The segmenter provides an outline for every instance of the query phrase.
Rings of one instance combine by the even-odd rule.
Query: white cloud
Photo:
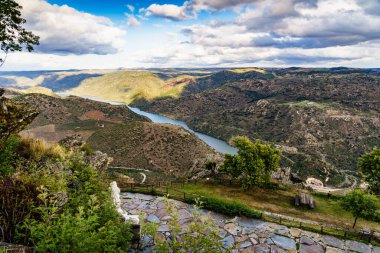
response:
[[[125,31],[114,25],[110,19],[78,11],[66,5],[60,6],[50,4],[44,0],[17,0],[23,7],[23,15],[27,21],[26,27],[36,34],[40,36],[40,46],[36,47],[36,52],[66,54],[114,54],[121,50],[124,46],[124,41]]]
[[[126,6],[130,11],[131,12],[133,13],[135,11],[135,7],[133,5],[127,4]]]
[[[136,27],[141,25],[141,24],[133,14],[129,14],[127,13],[125,14],[128,19],[127,21],[127,25],[130,27]]]
[[[259,0],[192,0],[190,1],[185,4],[196,11],[212,9],[215,10],[221,10],[227,8],[234,7],[245,4],[257,2]]]
[[[187,14],[184,6],[179,6],[171,4],[165,4],[161,5],[157,4],[152,4],[145,10],[147,16],[153,15],[154,16],[168,19],[177,21],[179,20],[183,20],[191,18]]]
[[[218,0],[190,0],[182,6],[170,5],[153,5],[141,11],[141,15],[126,14],[130,26],[136,25],[148,15],[161,17],[172,20],[191,19],[197,13],[188,6],[198,4],[198,12],[203,8],[216,11],[249,3],[254,7],[248,7],[232,21],[203,23],[186,26],[166,26],[164,22],[143,26],[144,32],[132,30],[124,51],[115,55],[79,55],[93,47],[99,48],[105,42],[108,52],[122,47],[122,36],[116,36],[111,33],[125,34],[108,19],[80,12],[66,6],[51,5],[41,0],[18,0],[23,2],[29,11],[27,19],[35,31],[45,32],[42,42],[54,41],[49,46],[54,48],[51,54],[36,54],[16,53],[9,57],[4,69],[31,69],[99,68],[138,67],[219,67],[242,66],[283,67],[291,66],[328,67],[340,66],[357,67],[380,67],[380,14],[378,0],[242,0],[231,1]],[[81,49],[78,55],[55,55],[61,47],[72,53],[75,48]],[[56,39],[49,40],[50,35]],[[74,15],[74,21],[69,19]],[[46,49],[40,51],[50,52]]]

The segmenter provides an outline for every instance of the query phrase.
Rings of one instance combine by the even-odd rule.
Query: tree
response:
[[[1,44],[0,49],[5,53],[5,57],[0,58],[0,67],[3,65],[9,52],[20,51],[24,48],[30,52],[34,50],[33,45],[39,45],[39,37],[35,35],[31,32],[26,30],[23,26],[27,21],[21,17],[21,11],[22,7],[14,0],[1,0],[0,5],[0,42]]]
[[[359,169],[361,173],[363,179],[369,184],[369,188],[372,192],[376,194],[380,194],[380,149],[379,149],[375,147],[371,152],[365,154],[361,157],[358,160]]]
[[[5,90],[0,88],[0,152],[3,149],[5,144],[9,137],[21,131],[25,128],[38,116],[38,112],[31,108],[27,105],[23,104],[17,104],[12,102],[8,100],[3,96]]]
[[[342,207],[346,210],[352,213],[355,218],[354,224],[353,225],[353,229],[355,226],[358,218],[360,217],[364,218],[370,216],[377,211],[378,207],[378,199],[374,195],[366,193],[362,190],[360,189],[356,189],[345,196],[342,201]]]
[[[252,142],[248,137],[243,136],[239,136],[232,139],[232,143],[238,150],[237,155],[226,154],[224,163],[221,169],[233,177],[239,180],[243,188],[247,189],[253,186],[262,186],[269,183],[271,179],[272,172],[279,168],[281,156],[280,150],[273,147],[269,144],[263,144],[260,140],[256,140],[256,142]]]

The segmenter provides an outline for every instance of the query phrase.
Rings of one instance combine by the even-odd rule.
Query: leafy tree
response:
[[[6,57],[9,52],[22,51],[23,47],[30,52],[34,49],[33,45],[39,45],[39,37],[35,35],[31,32],[26,30],[23,26],[27,21],[21,17],[21,13],[22,7],[14,0],[1,0],[0,9],[0,42],[1,44],[0,49],[5,53],[5,57],[0,59],[0,67],[4,64]]]
[[[372,192],[376,194],[380,194],[380,149],[379,149],[375,147],[371,152],[365,154],[361,157],[359,158],[358,162],[360,171],[363,179],[369,184],[369,187]]]
[[[8,138],[12,135],[16,134],[21,131],[25,128],[38,116],[38,112],[34,110],[28,106],[24,104],[16,104],[7,100],[4,96],[4,89],[0,89],[0,152],[3,149]]]
[[[252,142],[248,137],[243,136],[239,136],[232,139],[232,143],[238,150],[237,155],[226,154],[224,163],[221,169],[240,181],[243,188],[247,189],[253,186],[262,186],[269,183],[271,179],[272,172],[276,170],[280,165],[280,150],[273,147],[269,144],[263,144],[260,140],[256,140],[256,142]]]
[[[342,201],[342,207],[346,210],[352,213],[355,218],[354,224],[353,225],[353,229],[355,226],[358,218],[360,217],[364,218],[370,216],[377,211],[378,207],[378,200],[375,195],[365,193],[364,191],[360,189],[356,189],[345,196]]]

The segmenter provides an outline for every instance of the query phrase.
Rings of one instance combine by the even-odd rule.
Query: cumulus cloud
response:
[[[188,1],[185,5],[187,5],[188,9],[191,9],[196,11],[213,9],[211,10],[221,10],[227,8],[234,7],[245,4],[252,3],[259,0],[190,0],[192,1]]]
[[[273,0],[262,0],[255,3],[253,8],[246,9],[235,21],[228,23],[215,23],[207,25],[193,25],[183,30],[185,34],[189,36],[192,43],[202,45],[208,47],[216,46],[233,47],[248,47],[305,48],[324,48],[334,46],[338,46],[353,45],[373,40],[380,39],[380,17],[374,14],[369,14],[366,9],[366,5],[360,5],[365,0],[283,0],[279,1]],[[376,4],[371,0],[367,0],[369,5]]]
[[[143,9],[148,16],[151,15],[158,17],[169,19],[175,21],[179,21],[187,19],[195,18],[198,12],[205,10],[212,10],[217,11],[222,10],[228,8],[234,8],[257,1],[263,1],[261,0],[190,0],[184,2],[182,6],[171,4],[162,4],[164,5],[154,4],[150,5],[147,9]]]
[[[157,4],[151,4],[145,11],[147,16],[151,16],[150,15],[158,17],[176,21],[188,19],[191,17],[186,13],[185,6],[179,6],[171,4],[165,4],[161,5]]]
[[[198,24],[182,27],[181,31],[185,37],[177,47],[169,48],[159,53],[151,52],[151,64],[170,66],[189,64],[193,66],[219,66],[238,65],[284,66],[295,65],[314,66],[326,64],[330,66],[340,66],[344,65],[353,66],[359,66],[365,62],[369,67],[380,63],[380,21],[377,7],[380,3],[378,0],[288,0],[220,1],[194,0],[186,3],[185,5],[200,3],[210,9],[222,9],[234,4],[252,4],[252,7],[245,8],[234,20],[219,22],[214,21],[207,24]]]
[[[40,46],[36,47],[36,52],[46,53],[69,54],[97,54],[101,55],[110,54],[114,54],[118,52],[123,48],[125,31],[115,26],[110,19],[78,11],[66,5],[61,6],[50,4],[44,0],[17,0],[23,7],[23,15],[27,21],[27,27],[40,37]]]

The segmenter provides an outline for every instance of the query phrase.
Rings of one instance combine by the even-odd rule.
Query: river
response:
[[[126,106],[131,110],[137,114],[144,116],[150,119],[153,123],[169,124],[176,125],[181,127],[187,130],[197,136],[201,140],[219,152],[225,154],[236,154],[238,150],[227,143],[227,142],[193,130],[184,122],[179,120],[175,120],[161,115],[143,111],[136,107],[132,107],[125,103],[115,102],[109,101],[102,99],[90,96],[81,96],[84,98],[90,99],[96,101],[108,103],[114,105],[122,105]],[[64,97],[68,95],[60,92],[59,96]]]

